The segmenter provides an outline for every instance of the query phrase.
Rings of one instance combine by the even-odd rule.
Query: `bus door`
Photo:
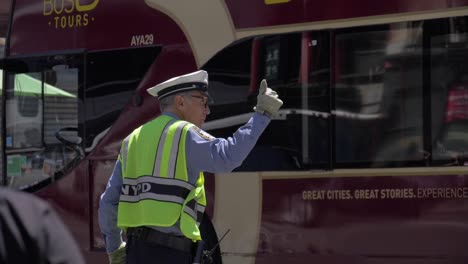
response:
[[[82,69],[84,58],[84,53],[64,54],[23,58],[6,58],[4,65],[4,71],[0,78],[5,79],[3,91],[4,95],[4,102],[5,134],[3,139],[6,165],[2,181],[10,188],[32,191],[46,185],[69,172],[73,168],[84,158],[82,137],[83,133],[82,118],[82,91],[84,75]]]

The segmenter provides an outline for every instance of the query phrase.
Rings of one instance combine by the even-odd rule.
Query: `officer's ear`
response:
[[[181,93],[180,95],[176,95],[174,99],[174,105],[179,108],[179,107],[183,107],[185,103],[185,99]]]

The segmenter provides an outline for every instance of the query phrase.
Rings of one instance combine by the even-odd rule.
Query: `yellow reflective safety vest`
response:
[[[201,240],[199,226],[206,204],[203,173],[201,171],[195,186],[188,182],[188,177],[186,157],[186,136],[189,129],[194,125],[185,121],[177,120],[165,115],[161,116],[136,129],[123,141],[119,157],[122,168],[123,183],[118,206],[118,226],[122,228],[144,226],[152,226],[169,227],[174,225],[179,220],[181,232],[188,238],[194,240]]]

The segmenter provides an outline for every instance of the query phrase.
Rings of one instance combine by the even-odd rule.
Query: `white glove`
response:
[[[254,111],[258,112],[262,114],[266,115],[271,118],[280,108],[283,104],[282,100],[278,98],[278,94],[273,90],[271,88],[267,87],[267,82],[264,78],[260,83],[259,93],[257,97],[257,104],[254,108]]]
[[[118,249],[108,254],[109,258],[109,263],[112,264],[126,264],[126,243],[124,242],[122,242]]]

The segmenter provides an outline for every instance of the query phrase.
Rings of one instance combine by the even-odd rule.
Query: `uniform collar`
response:
[[[161,114],[168,116],[169,116],[175,119],[180,120],[181,118],[175,114],[171,112],[164,112]]]

